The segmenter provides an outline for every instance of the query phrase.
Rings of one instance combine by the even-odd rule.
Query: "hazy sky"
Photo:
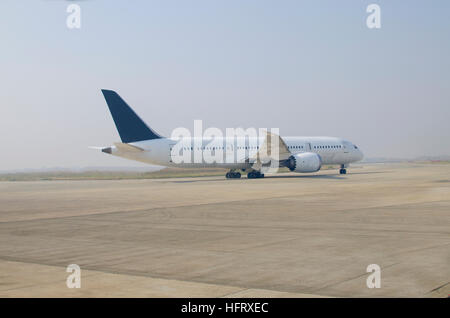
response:
[[[209,0],[201,1],[80,0],[82,27],[71,31],[66,25],[68,2],[55,0],[0,0],[0,133],[2,145],[0,170],[49,167],[117,166],[139,166],[134,162],[112,157],[86,148],[91,145],[105,146],[120,140],[100,90],[106,88],[116,90],[155,131],[170,136],[172,129],[182,126],[192,128],[194,119],[202,119],[206,127],[279,127],[281,135],[326,135],[347,138],[361,147],[367,157],[413,157],[425,154],[431,155],[450,154],[450,1],[367,1],[345,0],[316,1]],[[381,6],[381,29],[368,29],[366,25],[366,6],[374,2]]]

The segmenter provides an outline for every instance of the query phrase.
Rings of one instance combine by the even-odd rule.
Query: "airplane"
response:
[[[319,171],[323,165],[340,165],[339,174],[346,174],[349,164],[362,160],[363,154],[359,148],[349,141],[334,137],[282,137],[268,131],[265,138],[251,137],[218,137],[214,140],[202,137],[168,138],[161,136],[149,127],[114,90],[101,89],[121,139],[121,142],[108,147],[92,147],[100,150],[104,153],[136,161],[162,166],[188,168],[201,168],[210,167],[230,169],[226,175],[228,179],[242,177],[239,171],[247,172],[247,179],[263,178],[269,162],[272,167],[286,167],[291,171],[301,173],[310,173]],[[186,151],[188,159],[194,157],[195,150],[200,153],[200,160],[174,160],[174,149]],[[232,155],[233,160],[207,160],[206,153],[210,154],[221,151],[220,156]]]

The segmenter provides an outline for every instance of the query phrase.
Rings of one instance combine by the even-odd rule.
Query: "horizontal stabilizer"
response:
[[[114,143],[115,147],[120,151],[127,152],[141,152],[145,150],[141,148],[133,145],[122,143]]]

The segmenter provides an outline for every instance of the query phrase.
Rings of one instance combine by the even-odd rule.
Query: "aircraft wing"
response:
[[[261,170],[262,167],[267,167],[269,166],[279,168],[279,162],[286,160],[292,155],[288,148],[286,144],[280,136],[271,132],[267,132],[266,137],[264,143],[260,146],[259,150],[254,158],[251,158],[250,162],[254,162],[252,168],[256,170]]]

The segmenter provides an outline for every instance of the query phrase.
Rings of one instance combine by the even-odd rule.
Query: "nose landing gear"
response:
[[[347,172],[345,168],[345,165],[341,165],[341,169],[339,171],[340,174],[346,174]]]

